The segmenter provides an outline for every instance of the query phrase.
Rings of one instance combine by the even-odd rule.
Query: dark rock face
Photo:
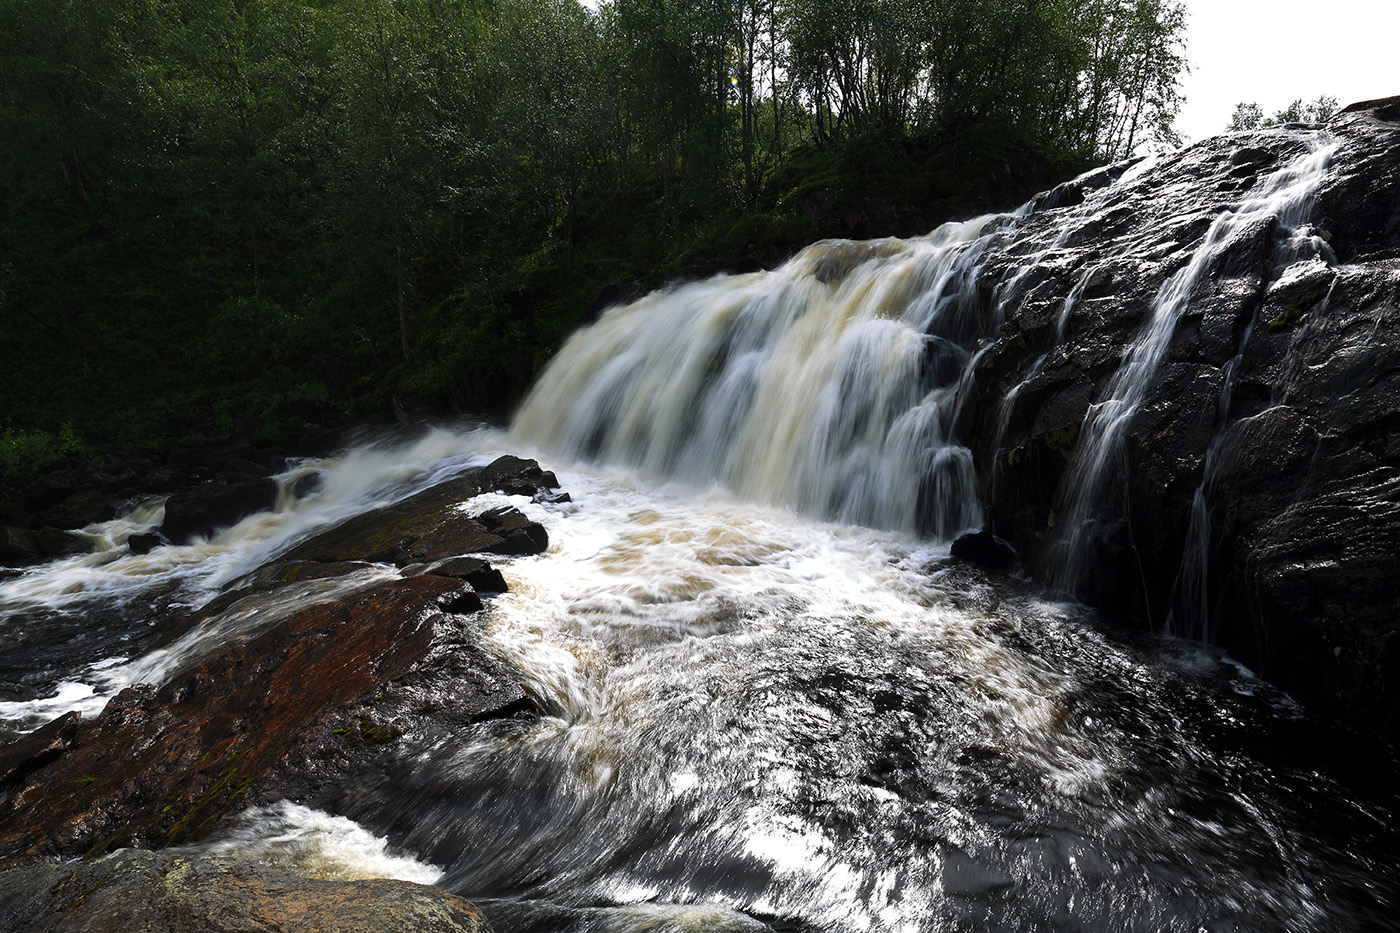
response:
[[[376,933],[387,930],[439,931],[443,933],[485,933],[489,928],[477,910],[466,902],[434,887],[384,879],[336,881],[310,879],[225,856],[192,857],[123,849],[103,857],[68,865],[41,863],[0,873],[0,928],[9,933],[151,933],[155,931],[205,931],[223,933],[269,930],[305,933]]]
[[[35,533],[27,529],[14,526],[0,526],[0,566],[22,566],[43,561],[43,553]]]
[[[242,518],[263,511],[271,510],[276,504],[278,489],[277,483],[270,479],[257,479],[226,484],[206,483],[177,492],[168,498],[161,532],[173,542],[184,542],[198,535],[207,537],[218,529],[232,525]]]
[[[289,560],[326,562],[360,560],[392,563],[399,566],[440,561],[470,553],[490,553],[515,555],[543,553],[548,544],[546,531],[512,507],[492,509],[471,517],[459,510],[462,503],[483,492],[500,491],[509,494],[540,495],[559,485],[552,473],[541,471],[537,463],[504,456],[488,466],[469,472],[393,505],[361,514],[295,547],[285,557]]]
[[[951,552],[953,556],[992,570],[1005,571],[1013,569],[1017,563],[1017,557],[1015,551],[1008,542],[992,534],[990,530],[985,528],[977,532],[965,534],[955,539],[951,547]]]
[[[500,572],[482,559],[470,557],[459,557],[428,565],[412,565],[403,569],[406,575],[422,572],[464,580],[470,584],[478,593],[500,593],[506,591],[506,583]]]
[[[1104,191],[1076,225],[1065,229],[1055,207],[1076,204],[1083,192],[1052,193],[983,271],[983,280],[1006,282],[1021,267],[1013,294],[980,299],[994,337],[971,376],[977,405],[965,405],[961,430],[978,464],[991,528],[1015,547],[1035,574],[1154,630],[1215,641],[1317,711],[1400,737],[1400,586],[1393,569],[1400,540],[1400,98],[1348,108],[1325,127],[1338,146],[1307,215],[1334,255],[1288,264],[1273,217],[1235,226],[1203,256],[1206,264],[1125,433],[1115,482],[1102,489],[1073,573],[1065,574],[1066,496],[1084,470],[1083,434],[1092,406],[1104,399],[1127,350],[1140,338],[1162,285],[1196,253],[1215,219],[1260,192],[1266,178],[1308,150],[1298,131],[1278,130],[1206,140],[1143,170],[1133,183]]]

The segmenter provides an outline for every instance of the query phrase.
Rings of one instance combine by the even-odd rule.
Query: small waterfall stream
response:
[[[1235,208],[1217,216],[1187,264],[1165,281],[1153,304],[1153,311],[1099,399],[1090,408],[1077,439],[1076,467],[1060,487],[1056,582],[1063,590],[1075,592],[1083,561],[1102,520],[1122,518],[1128,509],[1113,506],[1119,499],[1127,464],[1123,447],[1125,436],[1162,362],[1178,322],[1189,307],[1196,289],[1234,239],[1261,222],[1276,222],[1269,279],[1275,278],[1292,263],[1327,254],[1327,244],[1307,226],[1313,195],[1324,175],[1337,143],[1318,138],[1308,138],[1309,151],[1275,171]],[[1228,372],[1222,392],[1230,390]]]

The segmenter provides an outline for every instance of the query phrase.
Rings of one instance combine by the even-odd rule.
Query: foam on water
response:
[[[285,801],[267,807],[248,810],[239,815],[217,840],[180,850],[196,854],[223,854],[266,866],[287,870],[303,876],[327,880],[346,880],[388,878],[429,885],[442,878],[442,870],[410,856],[394,853],[386,841],[373,835],[350,819]]]

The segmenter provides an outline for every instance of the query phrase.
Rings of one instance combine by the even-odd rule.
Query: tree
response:
[[[1337,112],[1339,105],[1337,98],[1323,95],[1305,104],[1302,99],[1296,99],[1283,109],[1266,118],[1260,106],[1255,102],[1237,104],[1227,130],[1235,132],[1290,123],[1308,123],[1315,124],[1324,122]]]

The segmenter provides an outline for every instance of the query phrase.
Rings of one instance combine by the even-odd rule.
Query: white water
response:
[[[391,745],[382,768],[346,778],[338,814],[290,805],[246,814],[205,846],[331,878],[383,875],[436,882],[483,903],[504,928],[603,930],[770,929],[760,918],[778,917],[792,929],[845,931],[966,930],[1367,929],[1359,889],[1394,900],[1385,871],[1357,841],[1385,833],[1387,815],[1352,801],[1319,770],[1250,756],[1248,740],[1298,716],[1283,697],[1210,653],[1186,646],[1128,646],[1101,633],[1077,608],[986,580],[946,560],[944,539],[982,521],[968,455],[951,433],[960,384],[1001,320],[974,300],[983,266],[1021,216],[952,225],[923,240],[818,244],[775,272],[696,283],[612,311],[563,350],[506,437],[434,431],[407,448],[371,447],[298,468],[324,477],[318,492],[195,544],[130,557],[119,540],[157,520],[151,511],[104,532],[113,547],[0,583],[1,626],[84,624],[84,611],[117,604],[137,624],[152,593],[189,608],[331,522],[400,498],[498,452],[537,442],[575,500],[570,505],[509,501],[549,527],[549,552],[503,566],[511,592],[488,600],[483,647],[521,674],[545,715],[458,727],[448,740]],[[259,613],[233,606],[160,650],[118,654],[94,632],[90,661],[52,676],[48,697],[0,704],[0,720],[28,729],[67,710],[94,711],[126,683],[168,678],[181,666],[257,630]],[[1114,447],[1140,401],[1200,271],[1196,259],[1164,288],[1157,310],[1089,426],[1082,485],[1106,484]],[[1200,263],[1243,222],[1275,209],[1292,232],[1316,166],[1304,159],[1211,229]],[[296,603],[326,599],[362,577],[286,590]],[[1060,306],[1060,338],[1090,272]]]
[[[1078,608],[1000,591],[946,558],[946,546],[906,533],[816,521],[718,489],[656,483],[619,468],[576,466],[557,471],[573,503],[543,504],[502,496],[549,527],[549,551],[502,565],[511,592],[488,600],[483,647],[518,670],[547,714],[462,728],[440,743],[386,746],[387,762],[349,781],[333,809],[286,805],[245,814],[195,851],[224,851],[322,878],[388,876],[436,883],[479,902],[504,928],[627,931],[666,929],[762,930],[767,916],[833,932],[1065,928],[1071,917],[1094,929],[1152,931],[1240,917],[1239,928],[1326,930],[1332,871],[1355,871],[1365,857],[1329,855],[1303,816],[1327,781],[1310,772],[1303,783],[1211,744],[1222,724],[1278,715],[1278,695],[1245,674],[1186,648],[1157,659],[1116,643],[1080,620]],[[375,449],[316,465],[326,477],[319,495],[220,535],[210,544],[225,576],[279,541],[283,548],[350,502],[388,502],[498,452],[502,436],[436,432],[406,450]],[[122,665],[156,675],[250,631],[258,619],[233,610],[204,633]],[[191,580],[183,548],[167,548],[167,572]]]
[[[352,820],[285,801],[267,807],[248,810],[238,815],[216,840],[182,850],[192,853],[228,855],[252,863],[284,870],[307,877],[336,881],[382,878],[392,878],[426,885],[436,883],[442,876],[442,869],[411,857],[393,852],[385,841],[373,835]]]
[[[311,472],[323,478],[318,490],[295,502],[284,496],[276,511],[253,515],[203,541],[161,547],[145,555],[134,555],[120,545],[132,534],[159,527],[163,506],[142,505],[129,515],[84,530],[89,536],[109,542],[103,550],[29,569],[21,576],[0,582],[0,629],[8,638],[61,643],[69,667],[33,699],[0,701],[0,731],[27,731],[68,712],[94,716],[114,694],[135,683],[161,683],[187,664],[232,640],[253,638],[269,614],[267,600],[245,607],[237,604],[185,633],[171,645],[133,657],[122,652],[124,642],[149,630],[177,611],[193,611],[244,576],[288,549],[292,544],[353,515],[401,499],[463,468],[472,458],[470,435],[435,429],[409,445],[368,443],[339,457],[297,464],[280,478],[286,488]],[[330,580],[315,581],[285,590],[278,598],[293,604],[335,599],[336,593],[397,572],[390,568],[377,568]],[[86,612],[119,615],[122,633],[98,632]]]
[[[1214,721],[1295,713],[1276,693],[1235,667],[1178,645],[1174,656],[1149,658],[1083,624],[1077,608],[999,592],[947,559],[945,547],[910,535],[805,519],[784,508],[743,502],[728,492],[652,483],[621,469],[580,466],[558,472],[571,504],[512,503],[549,527],[550,550],[503,566],[511,590],[489,602],[485,645],[522,674],[547,714],[537,722],[506,721],[401,752],[412,766],[346,796],[347,815],[442,871],[441,886],[481,901],[491,916],[526,929],[763,929],[753,918],[776,916],[831,931],[971,929],[968,904],[991,904],[1008,929],[1063,928],[1071,916],[1093,929],[1157,930],[1237,916],[1241,929],[1267,929],[1286,918],[1297,929],[1326,929],[1327,856],[1290,801],[1292,778],[1212,745]],[[1327,787],[1326,779],[1309,773],[1307,787]]]
[[[556,455],[633,466],[645,477],[678,479],[698,489],[719,483],[750,501],[786,505],[808,515],[886,528],[924,531],[945,539],[982,522],[971,454],[950,435],[958,385],[973,350],[1001,323],[980,319],[975,291],[982,254],[1017,217],[1005,215],[946,225],[925,239],[817,243],[774,271],[691,283],[612,310],[568,342],[531,393],[512,425],[512,441],[539,445]]]

